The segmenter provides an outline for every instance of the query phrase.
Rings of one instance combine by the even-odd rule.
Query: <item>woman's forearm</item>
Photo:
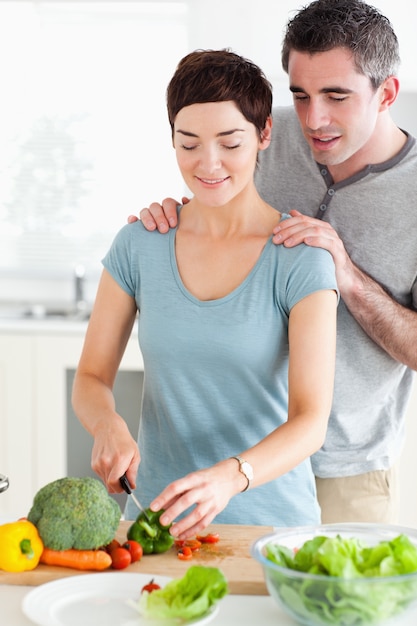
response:
[[[99,429],[111,418],[115,415],[116,411],[115,406],[115,400],[111,389],[94,375],[76,371],[72,394],[72,403],[74,411],[79,420],[87,431],[94,437]]]

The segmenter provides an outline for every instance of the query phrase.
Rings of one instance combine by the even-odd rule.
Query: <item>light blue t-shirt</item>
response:
[[[274,245],[270,239],[253,269],[243,282],[227,296],[216,300],[200,301],[185,288],[178,271],[175,253],[175,228],[165,235],[147,231],[139,221],[121,229],[102,263],[123,289],[136,300],[139,313],[139,342],[144,361],[144,389],[138,441],[141,456],[136,493],[145,507],[172,481],[192,471],[210,466],[221,460],[238,454],[257,443],[287,419],[288,321],[290,310],[300,299],[318,290],[337,289],[333,260],[326,250],[301,245],[292,249]],[[311,464],[309,459],[280,478],[235,496],[214,521],[220,523],[290,526],[319,523],[319,513]],[[129,500],[125,514],[127,519],[135,519],[139,512]]]

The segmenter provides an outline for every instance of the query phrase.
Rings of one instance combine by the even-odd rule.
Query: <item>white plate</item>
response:
[[[43,626],[142,626],[152,624],[156,626],[158,622],[154,620],[150,622],[139,615],[135,608],[129,606],[129,601],[135,601],[139,599],[142,587],[153,579],[162,587],[172,579],[168,577],[136,573],[106,573],[102,572],[68,577],[40,585],[29,592],[24,598],[22,604],[22,609],[25,615],[36,624]],[[217,613],[219,607],[215,607],[211,612],[201,618],[183,623],[202,626],[212,620]]]

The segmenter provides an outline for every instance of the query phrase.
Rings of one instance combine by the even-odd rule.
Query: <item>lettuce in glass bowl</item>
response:
[[[417,606],[417,530],[398,526],[357,523],[345,523],[283,529],[258,539],[251,548],[251,554],[262,566],[268,591],[283,609],[301,624],[312,626],[368,626],[382,623],[397,615],[405,615],[408,610]]]

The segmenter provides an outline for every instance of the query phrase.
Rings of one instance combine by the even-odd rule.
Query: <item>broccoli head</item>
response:
[[[64,550],[73,548],[83,550],[96,549],[108,544],[113,540],[121,518],[121,511],[119,505],[108,493],[105,487],[99,480],[89,477],[65,477],[47,484],[37,492],[27,518],[37,527],[40,536],[45,546],[54,550]]]

